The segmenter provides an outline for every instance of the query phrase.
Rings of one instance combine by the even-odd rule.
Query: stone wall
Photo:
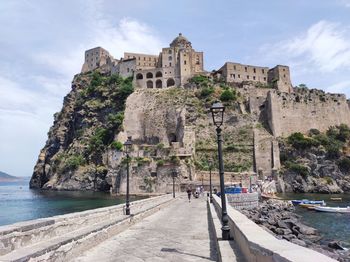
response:
[[[321,131],[325,131],[331,126],[343,124],[350,126],[350,112],[348,103],[345,96],[341,94],[327,94],[322,91],[312,89],[314,90],[298,90],[297,92],[289,94],[276,91],[272,91],[268,93],[267,102],[267,116],[269,125],[274,137],[287,136],[295,132],[307,133],[311,129],[317,129]]]
[[[245,261],[268,262],[298,262],[311,261],[334,262],[335,260],[315,251],[292,243],[285,240],[279,240],[249,219],[244,215],[230,206],[228,204],[227,209],[228,218],[229,220],[230,234],[233,238],[236,244],[244,256]],[[219,217],[221,217],[221,203],[220,198],[213,194],[213,203]]]

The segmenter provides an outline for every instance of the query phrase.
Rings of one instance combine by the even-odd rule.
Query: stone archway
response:
[[[162,72],[158,71],[157,73],[156,71],[156,77],[162,77]]]
[[[139,80],[143,79],[143,75],[140,73],[139,72],[136,76],[136,79]]]
[[[148,80],[146,84],[147,86],[147,88],[153,88],[153,81],[149,80]]]
[[[156,88],[162,88],[162,80],[158,79],[157,81],[156,79]]]
[[[169,78],[167,81],[167,87],[175,86],[175,82],[173,78]]]
[[[149,71],[146,75],[146,78],[153,78],[153,74],[150,72]]]

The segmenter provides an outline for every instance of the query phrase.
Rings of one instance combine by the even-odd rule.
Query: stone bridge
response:
[[[226,241],[221,240],[221,226],[219,216],[221,210],[219,197],[214,196],[213,204],[209,203],[205,196],[188,201],[187,196],[179,194],[174,200],[171,195],[165,195],[132,202],[131,209],[132,215],[128,216],[124,215],[124,206],[120,205],[64,215],[28,221],[0,227],[0,261],[129,261],[221,261],[301,261],[335,261],[330,258],[311,250],[291,243],[284,240],[278,240],[235,209],[228,207],[229,222],[231,235],[234,240]]]

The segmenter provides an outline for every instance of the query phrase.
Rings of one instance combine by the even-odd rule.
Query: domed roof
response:
[[[170,45],[171,47],[178,46],[187,47],[191,47],[191,43],[187,38],[182,35],[182,33],[179,33],[179,36],[178,36],[172,41]]]

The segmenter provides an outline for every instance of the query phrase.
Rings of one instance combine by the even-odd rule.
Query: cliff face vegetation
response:
[[[74,78],[71,92],[65,97],[62,111],[55,114],[54,124],[50,129],[45,147],[41,151],[30,184],[31,188],[39,188],[61,190],[89,190],[108,191],[112,187],[114,191],[123,193],[125,185],[125,158],[122,152],[122,143],[131,135],[134,143],[131,163],[131,190],[136,193],[145,192],[168,192],[172,179],[171,175],[174,168],[178,171],[177,184],[186,183],[196,179],[194,170],[208,170],[208,158],[216,159],[216,136],[209,109],[215,100],[220,99],[225,103],[226,108],[223,134],[225,171],[253,171],[253,137],[254,117],[246,112],[247,98],[235,89],[222,83],[216,83],[203,76],[194,77],[187,88],[147,89],[137,89],[134,93],[131,79],[123,79],[115,75],[110,75],[96,71],[91,73],[78,75]]]
[[[124,112],[126,98],[133,92],[132,79],[123,79],[115,75],[109,76],[96,71],[92,73],[77,75],[73,80],[71,92],[64,98],[64,102],[62,110],[54,115],[54,123],[48,134],[48,139],[44,148],[42,149],[30,183],[31,188],[48,188],[71,190],[69,189],[108,190],[110,186],[106,177],[108,171],[107,166],[108,157],[106,155],[109,149],[121,150],[122,145],[115,140],[115,135],[121,130]]]
[[[330,127],[326,132],[322,133],[316,129],[311,129],[308,135],[304,135],[300,133],[294,133],[287,138],[282,140],[280,144],[282,169],[281,176],[284,182],[286,191],[295,192],[339,193],[349,192],[350,188],[350,160],[349,156],[350,130],[347,125],[342,125]]]

